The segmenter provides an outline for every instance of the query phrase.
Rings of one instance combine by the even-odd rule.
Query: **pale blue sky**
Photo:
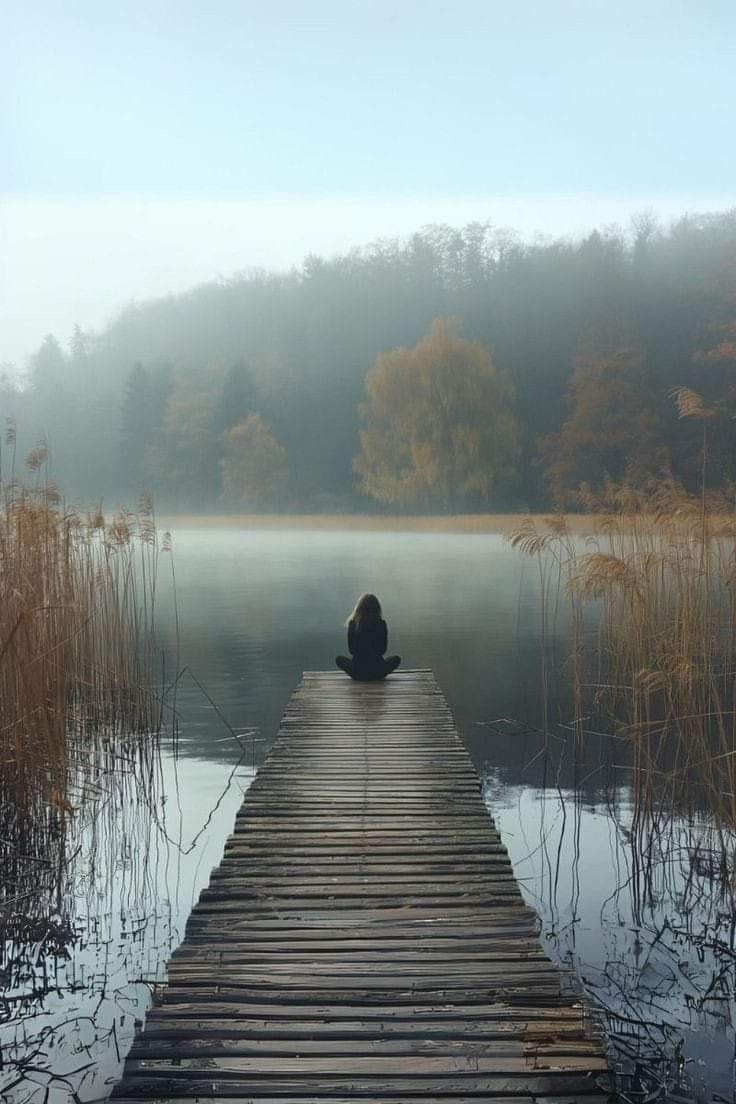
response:
[[[124,298],[161,292],[161,274],[175,267],[200,280],[232,267],[296,262],[301,248],[343,248],[382,232],[410,231],[421,222],[466,211],[507,223],[516,210],[521,232],[576,233],[592,222],[650,205],[665,213],[734,203],[736,76],[736,8],[714,0],[543,2],[486,0],[304,3],[257,0],[115,2],[33,0],[9,6],[0,54],[3,95],[0,136],[6,307],[0,354],[18,357],[36,335],[73,321],[96,325]],[[193,233],[178,245],[179,266],[172,264],[170,233],[160,234],[159,219],[150,217],[144,252],[136,252],[130,206],[176,199],[179,224],[188,222],[180,204],[191,204]],[[77,287],[64,286],[56,255],[76,248],[80,249]],[[18,292],[10,270],[23,271],[31,259],[36,281],[9,310],[8,299]],[[232,240],[233,212],[240,210],[235,250],[214,251],[207,241]],[[80,266],[98,249],[98,269],[88,288]],[[280,224],[296,224],[307,209],[311,225],[285,239]],[[275,199],[289,206],[289,217],[262,222]],[[352,218],[331,218],[331,202],[352,204]],[[49,217],[51,199],[64,205],[60,226]],[[71,292],[82,299],[83,317],[72,318]],[[111,216],[100,240],[100,198]]]
[[[20,193],[187,193],[358,192],[553,193],[579,191],[617,195],[694,189],[732,182],[736,25],[735,5],[704,0],[596,3],[472,0],[376,3],[245,1],[125,3],[34,0],[11,5],[5,79],[10,85],[4,190]]]

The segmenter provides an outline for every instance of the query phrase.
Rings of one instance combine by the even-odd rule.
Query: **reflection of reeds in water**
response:
[[[157,823],[163,792],[157,741],[118,740],[114,756],[107,740],[89,746],[85,760],[69,773],[68,786],[78,811],[66,819],[62,847],[55,848],[54,869],[37,886],[31,900],[6,913],[2,927],[4,943],[0,1028],[3,1062],[0,1071],[0,1098],[14,1104],[73,1099],[103,1099],[148,1004],[150,991],[143,979],[156,980],[169,951],[174,930],[171,897],[176,897],[176,884],[166,887],[171,872],[167,842]]]
[[[542,917],[542,938],[555,959],[582,978],[596,1016],[604,1025],[615,1077],[616,1100],[636,1102],[671,1099],[709,1101],[730,1082],[733,1045],[736,952],[733,915],[719,884],[718,840],[704,824],[673,820],[666,832],[653,832],[644,848],[641,834],[633,833],[634,812],[627,789],[605,791],[603,772],[597,796],[556,788],[511,788],[499,775],[486,778],[486,795],[510,844],[515,870],[528,897]],[[572,735],[567,741],[555,739],[547,752],[551,777],[558,776],[561,756],[574,753]],[[705,1051],[709,1054],[707,1068],[695,1059]]]
[[[133,754],[124,740],[113,766],[103,746],[98,760],[91,755],[70,788],[88,787],[84,806],[67,821],[65,860],[58,885],[45,903],[48,911],[41,916],[42,900],[34,899],[34,918],[16,916],[7,929],[0,1009],[0,1100],[9,1104],[60,1104],[64,1100],[106,1100],[138,1027],[150,1005],[153,985],[164,980],[166,963],[183,934],[185,921],[221,845],[252,772],[237,765],[208,766],[196,760],[180,759],[164,747],[159,756],[156,740],[128,742],[141,753]],[[176,799],[179,793],[189,795],[182,806]]]

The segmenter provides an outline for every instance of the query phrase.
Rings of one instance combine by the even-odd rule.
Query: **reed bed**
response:
[[[154,624],[157,563],[160,550],[151,501],[143,501],[137,514],[122,512],[107,520],[100,509],[84,514],[66,508],[56,487],[44,477],[46,451],[39,447],[28,457],[28,483],[10,480],[0,484],[0,576],[3,598],[0,608],[0,699],[3,704],[0,743],[0,919],[28,914],[31,897],[48,897],[64,862],[67,821],[98,795],[100,780],[135,761],[146,778],[152,769],[150,739],[161,727],[155,686]]]
[[[617,742],[612,756],[630,764],[635,812],[634,832],[643,832],[643,843],[650,839],[653,828],[669,826],[677,816],[705,817],[718,838],[724,876],[732,870],[736,805],[736,518],[731,501],[721,494],[690,496],[679,485],[667,484],[647,493],[611,484],[598,496],[583,487],[581,504],[591,515],[591,531],[585,538],[573,531],[565,515],[523,521],[507,539],[537,561],[541,586],[543,632],[551,637],[561,610],[565,608],[572,622],[572,645],[563,665],[573,693],[573,727],[578,747],[594,734]],[[547,687],[560,672],[549,666],[544,675]]]
[[[565,945],[605,1026],[615,1073],[617,1100],[704,1099],[704,1088],[722,1076],[728,1061],[725,1041],[722,1065],[707,1074],[695,1059],[698,1035],[733,1036],[736,950],[736,522],[732,496],[706,493],[691,495],[674,483],[645,491],[609,484],[597,495],[582,487],[581,506],[590,514],[587,536],[572,529],[565,515],[525,519],[507,539],[534,560],[539,577],[545,723],[540,740],[553,800],[562,810],[562,833],[572,811],[574,847],[571,903],[558,930],[564,933],[569,916],[579,916],[578,844],[586,795],[608,815],[614,842],[600,861],[610,863],[616,887],[600,904],[600,920],[606,947],[604,963],[576,959],[574,934]],[[554,867],[554,845],[543,836],[539,849],[547,856],[550,896],[557,893],[560,860],[570,862],[559,838]],[[572,802],[559,786],[561,756],[573,769]]]

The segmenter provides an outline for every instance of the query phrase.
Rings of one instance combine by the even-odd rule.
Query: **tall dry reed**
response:
[[[525,520],[508,539],[538,562],[541,582],[544,624],[549,632],[562,603],[568,603],[572,619],[571,647],[564,675],[572,681],[574,724],[578,742],[590,732],[607,732],[620,742],[631,765],[636,825],[664,825],[674,816],[701,811],[718,833],[724,858],[732,845],[736,814],[736,522],[732,501],[722,494],[688,495],[679,485],[668,483],[646,492],[611,484],[598,496],[583,487],[580,504],[593,515],[588,536],[573,532],[565,516]]]
[[[122,512],[107,520],[99,509],[84,516],[65,507],[55,486],[44,478],[45,448],[39,447],[28,456],[29,482],[5,481],[0,488],[0,699],[3,705],[0,726],[0,795],[4,811],[3,831],[12,837],[12,821],[41,824],[73,811],[75,797],[68,792],[69,782],[87,753],[86,743],[115,735],[152,732],[159,726],[154,685],[154,619],[158,547],[151,503],[146,501],[137,515]]]

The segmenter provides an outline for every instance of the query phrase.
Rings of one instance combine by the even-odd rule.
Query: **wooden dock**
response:
[[[538,917],[523,901],[505,849],[482,800],[479,779],[456,732],[451,713],[429,670],[399,672],[383,683],[353,683],[340,673],[307,672],[288,706],[273,748],[246,796],[223,855],[188,922],[185,941],[171,959],[168,984],[126,1062],[124,1078],[112,1095],[119,1101],[223,1101],[261,1104],[315,1104],[319,1102],[497,1101],[598,1104],[607,1096],[604,1049],[591,1032],[579,999],[537,942]]]

